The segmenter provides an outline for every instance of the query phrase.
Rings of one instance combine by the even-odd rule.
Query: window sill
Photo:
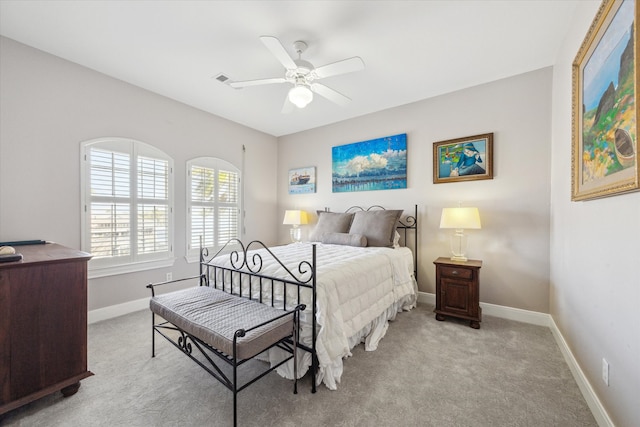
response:
[[[161,268],[170,267],[174,265],[175,259],[173,256],[172,258],[166,259],[142,262],[125,264],[125,265],[114,266],[95,268],[91,268],[91,261],[89,264],[88,279],[117,275],[125,274]]]

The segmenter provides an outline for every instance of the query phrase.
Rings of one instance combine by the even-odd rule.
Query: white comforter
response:
[[[368,351],[375,350],[379,341],[385,334],[389,320],[394,318],[397,312],[410,309],[416,305],[417,288],[413,275],[413,257],[409,248],[363,248],[317,243],[317,308],[316,315],[318,332],[316,347],[319,364],[317,383],[324,382],[329,389],[336,389],[342,373],[342,359],[351,355],[350,349],[363,340]],[[311,243],[298,243],[284,246],[269,248],[296,277],[305,277],[298,272],[298,264],[304,260],[311,261]],[[302,302],[308,306],[301,316],[301,342],[311,346],[311,291],[305,288],[302,293]],[[285,269],[264,250],[259,250],[263,263],[260,274],[276,277],[289,277]],[[311,364],[310,353],[298,352],[303,354],[299,362],[298,376],[303,376]],[[277,370],[282,376],[293,378],[292,364],[286,364]],[[297,292],[294,286],[287,286],[287,304],[294,304]],[[212,264],[229,266],[229,255],[224,255],[215,259]],[[276,349],[265,356],[272,361],[281,360],[281,350]],[[263,286],[263,299],[271,300],[271,286]],[[274,291],[277,300],[282,301],[282,286],[276,286]],[[254,298],[259,294],[259,289],[254,279],[252,291]],[[248,294],[248,285],[243,284],[243,294]]]

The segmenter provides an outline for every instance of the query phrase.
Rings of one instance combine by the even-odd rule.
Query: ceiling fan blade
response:
[[[314,70],[314,72],[317,78],[324,78],[336,75],[348,73],[362,70],[366,67],[363,61],[360,57],[353,57],[347,59],[336,62],[319,67]]]
[[[289,99],[288,94],[285,98],[285,100],[281,111],[283,115],[284,114],[289,114],[293,112],[295,107],[294,105]]]
[[[293,70],[298,68],[294,61],[287,52],[281,43],[276,37],[268,36],[261,36],[260,39],[284,67],[288,70]]]
[[[311,90],[316,93],[341,106],[346,106],[351,100],[351,99],[340,93],[324,85],[318,83],[314,83],[310,85]]]
[[[276,78],[271,78],[254,80],[242,81],[231,82],[229,85],[234,88],[241,88],[251,86],[270,84],[281,83],[287,82],[286,78],[278,77]]]

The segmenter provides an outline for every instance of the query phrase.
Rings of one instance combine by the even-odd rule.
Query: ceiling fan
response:
[[[263,36],[259,38],[285,68],[285,76],[254,80],[230,82],[230,86],[234,88],[241,88],[251,86],[280,83],[289,83],[294,85],[289,91],[282,109],[282,113],[290,113],[293,109],[294,105],[302,109],[313,100],[313,92],[339,105],[344,106],[349,103],[352,99],[316,81],[320,79],[337,75],[363,70],[365,65],[360,57],[353,57],[316,68],[309,62],[301,58],[302,53],[307,49],[307,44],[302,41],[295,41],[293,46],[298,55],[298,59],[292,59],[278,39],[271,36]]]

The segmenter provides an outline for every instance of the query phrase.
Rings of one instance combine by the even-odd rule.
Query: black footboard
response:
[[[284,310],[290,310],[300,305],[307,305],[306,313],[311,319],[312,340],[310,346],[298,342],[297,347],[312,354],[311,372],[312,380],[312,392],[316,393],[316,379],[318,367],[316,352],[317,327],[315,314],[316,300],[316,245],[311,245],[310,261],[299,261],[293,268],[284,264],[265,244],[259,241],[253,241],[245,245],[239,240],[235,239],[227,242],[223,248],[210,258],[206,249],[201,250],[200,274],[201,285],[208,286]],[[264,272],[265,262],[275,262],[283,273],[278,276]]]

